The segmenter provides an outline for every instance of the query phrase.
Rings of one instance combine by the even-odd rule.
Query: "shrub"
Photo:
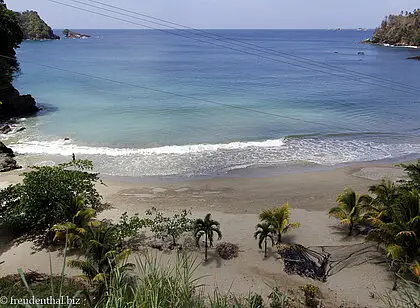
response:
[[[121,215],[119,223],[115,226],[120,242],[120,244],[122,244],[126,238],[131,238],[137,236],[140,230],[146,226],[150,224],[150,220],[140,218],[138,214],[137,213],[129,218],[127,212],[125,212]]]
[[[307,307],[314,308],[318,307],[318,301],[316,298],[316,297],[319,293],[319,288],[311,284],[307,284],[301,288],[303,290],[305,297],[305,303]]]
[[[166,217],[154,207],[146,211],[146,215],[153,217],[147,220],[150,230],[154,233],[155,237],[160,239],[165,240],[169,237],[172,238],[172,245],[175,246],[178,238],[184,233],[192,230],[193,226],[193,220],[189,218],[191,215],[191,211],[184,209],[180,212],[175,214],[171,217]]]
[[[259,294],[253,293],[255,294],[250,294],[249,298],[247,300],[248,304],[250,308],[263,308],[264,306],[264,304],[262,296]]]
[[[288,304],[288,296],[286,292],[280,289],[277,286],[272,288],[272,291],[268,297],[270,301],[270,308],[284,308],[289,307]]]
[[[72,162],[53,166],[32,167],[33,170],[23,174],[23,179],[22,184],[11,185],[5,189],[0,191],[0,221],[11,227],[15,233],[43,230],[51,227],[55,224],[67,220],[67,210],[70,208],[75,197],[79,196],[84,199],[86,206],[96,209],[100,208],[101,204],[101,197],[96,189],[95,184],[99,179],[98,174],[89,172],[93,167],[91,162],[86,160],[76,160]]]
[[[225,242],[221,242],[223,243],[219,243],[216,247],[216,250],[221,258],[227,260],[238,257],[238,253],[239,249],[238,245],[231,243]]]

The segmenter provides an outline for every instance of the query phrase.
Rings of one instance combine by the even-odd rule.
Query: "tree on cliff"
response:
[[[7,9],[6,5],[0,0],[0,71],[0,90],[8,86],[11,82],[14,74],[18,68],[17,62],[15,59],[15,53],[14,48],[18,48],[23,39],[23,33],[19,25],[18,21],[14,12]]]
[[[402,11],[400,15],[390,15],[383,20],[381,26],[376,29],[374,35],[373,33],[372,42],[377,43],[408,46],[409,45],[416,46],[420,46],[420,10],[415,10],[411,13]]]
[[[17,61],[15,57],[15,48],[18,48],[24,37],[24,34],[20,26],[16,13],[7,9],[6,5],[3,0],[0,0],[0,120],[8,119],[11,117],[21,116],[27,114],[32,114],[39,110],[32,96],[28,95],[20,95],[18,91],[12,86],[12,81],[14,76],[19,69]]]

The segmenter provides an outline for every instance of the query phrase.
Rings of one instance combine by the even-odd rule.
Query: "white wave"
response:
[[[44,154],[69,156],[73,154],[92,155],[121,156],[138,155],[174,154],[183,155],[181,154],[208,152],[223,150],[232,150],[250,148],[278,148],[284,146],[284,138],[271,140],[247,142],[234,142],[223,144],[204,144],[182,145],[175,145],[141,149],[125,148],[95,147],[83,146],[74,144],[69,140],[41,141],[20,141],[10,145],[18,154]]]

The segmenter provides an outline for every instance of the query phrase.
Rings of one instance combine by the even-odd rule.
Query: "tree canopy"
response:
[[[385,18],[382,22],[381,26],[376,29],[373,35],[372,40],[373,43],[378,43],[395,45],[410,46],[420,46],[420,11],[419,9],[412,12],[403,12],[399,15],[390,15]]]
[[[59,39],[59,36],[55,35],[52,30],[45,21],[43,21],[36,11],[27,11],[19,13],[17,12],[15,13],[19,22],[19,24],[23,32],[23,38],[31,40],[54,39]]]
[[[18,69],[17,61],[15,59],[15,48],[18,48],[23,39],[23,33],[19,25],[16,15],[13,11],[9,10],[2,0],[0,0],[0,55],[4,57],[0,57],[0,90],[8,86],[11,82],[14,74]]]

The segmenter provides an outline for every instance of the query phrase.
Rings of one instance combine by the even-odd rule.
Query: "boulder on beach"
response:
[[[0,143],[0,172],[4,172],[13,170],[21,168],[22,167],[18,166],[16,161],[13,157],[15,156],[12,149],[11,149],[6,146],[1,142]]]

